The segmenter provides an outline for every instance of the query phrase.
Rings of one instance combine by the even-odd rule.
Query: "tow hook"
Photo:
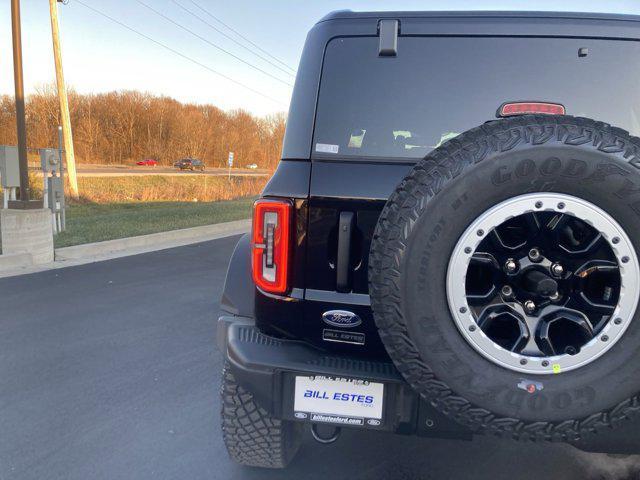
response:
[[[333,427],[329,435],[321,435],[318,431],[318,424],[311,424],[311,432],[314,439],[318,442],[322,444],[331,444],[338,440],[340,436],[341,432],[341,427]]]

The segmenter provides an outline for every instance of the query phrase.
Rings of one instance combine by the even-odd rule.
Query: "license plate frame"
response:
[[[301,420],[347,426],[368,426],[377,427],[383,424],[386,388],[385,384],[361,379],[322,375],[295,375],[293,389],[293,402],[294,418]]]

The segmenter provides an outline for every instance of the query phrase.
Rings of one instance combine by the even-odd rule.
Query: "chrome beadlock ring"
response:
[[[504,201],[488,209],[469,225],[456,244],[449,262],[446,281],[448,304],[457,328],[469,344],[481,355],[495,364],[514,371],[530,374],[558,374],[576,369],[593,362],[619,341],[633,319],[639,299],[640,275],[638,258],[630,238],[615,219],[599,207],[583,199],[570,195],[548,192],[521,195]],[[467,276],[472,259],[481,243],[507,221],[526,214],[553,215],[555,211],[559,216],[570,215],[593,228],[610,248],[619,273],[619,288],[618,299],[604,326],[600,326],[595,336],[582,345],[576,353],[566,353],[550,355],[515,352],[500,345],[480,327],[477,309],[472,308],[467,297]],[[530,304],[514,301],[512,305],[519,316],[526,319]],[[561,272],[556,263],[552,265],[556,273]],[[534,262],[540,261],[530,255]],[[539,254],[532,251],[531,255]]]

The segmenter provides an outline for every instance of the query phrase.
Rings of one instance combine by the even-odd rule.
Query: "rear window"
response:
[[[398,57],[378,57],[378,37],[336,38],[327,45],[320,88],[313,148],[314,158],[371,157],[402,160],[421,158],[435,147],[469,129],[496,118],[496,111],[503,102],[529,100],[562,103],[569,115],[585,116],[610,123],[640,136],[640,50],[638,42],[583,39],[456,37],[399,37]],[[587,56],[578,56],[579,49],[588,49]]]

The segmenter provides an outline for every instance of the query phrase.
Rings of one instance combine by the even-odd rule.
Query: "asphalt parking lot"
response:
[[[228,260],[237,236],[201,244],[0,280],[0,479],[301,479],[504,479],[563,479],[638,478],[637,458],[616,459],[603,455],[585,454],[565,445],[520,444],[481,437],[471,442],[435,440],[348,431],[333,446],[318,445],[307,434],[299,456],[287,471],[263,471],[236,466],[228,459],[220,436],[218,388],[222,358],[215,348],[215,321]]]

